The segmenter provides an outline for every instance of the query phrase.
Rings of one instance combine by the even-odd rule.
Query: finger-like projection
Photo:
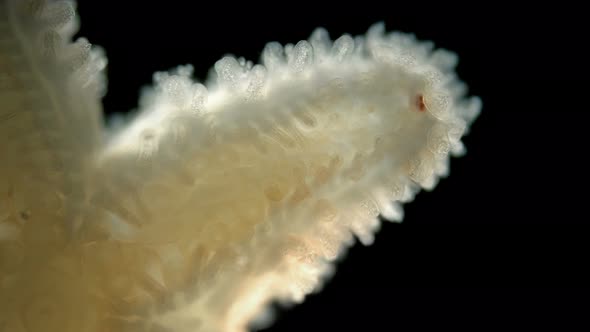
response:
[[[466,89],[453,72],[457,56],[402,33],[385,33],[383,25],[374,25],[365,36],[342,36],[332,42],[325,30],[317,29],[308,40],[293,45],[267,44],[259,65],[241,58],[224,57],[214,65],[214,73],[205,85],[192,80],[190,65],[155,75],[155,86],[143,95],[138,113],[118,128],[101,128],[104,55],[85,40],[70,42],[77,25],[73,3],[66,1],[0,0],[0,332],[189,331],[240,332],[262,314],[271,300],[299,302],[322,282],[334,259],[356,238],[369,245],[379,224],[378,215],[397,222],[402,220],[401,203],[412,199],[421,187],[431,189],[448,171],[448,158],[464,152],[460,139],[480,110],[479,98],[464,99]]]

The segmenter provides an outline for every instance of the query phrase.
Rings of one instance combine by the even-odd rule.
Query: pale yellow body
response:
[[[449,152],[462,152],[460,138],[479,110],[479,100],[464,101],[462,87],[451,72],[454,57],[402,34],[385,35],[377,25],[363,40],[344,36],[333,44],[320,29],[308,41],[282,48],[270,43],[263,55],[263,66],[239,63],[234,58],[224,58],[215,65],[218,76],[206,88],[190,79],[190,67],[157,76],[155,88],[145,96],[137,116],[122,130],[105,135],[102,124],[100,99],[104,86],[101,71],[106,62],[99,51],[82,42],[70,43],[77,21],[70,19],[74,8],[66,2],[0,0],[0,332],[191,331],[243,331],[251,320],[260,315],[270,300],[300,301],[319,285],[340,252],[353,241],[353,235],[368,245],[379,223],[378,214],[401,221],[400,202],[410,200],[420,186],[432,189],[440,175],[446,175]]]

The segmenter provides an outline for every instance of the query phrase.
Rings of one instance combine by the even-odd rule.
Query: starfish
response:
[[[333,267],[333,262],[357,237],[363,244],[370,244],[382,218],[402,221],[402,203],[410,201],[421,188],[431,190],[448,171],[449,157],[465,153],[461,138],[478,114],[482,103],[477,97],[466,98],[466,88],[453,71],[458,57],[403,32],[386,33],[382,24],[376,24],[363,36],[344,35],[332,42],[325,29],[316,29],[308,40],[283,46],[273,42],[265,47],[260,64],[229,56],[219,60],[205,85],[194,81],[190,65],[154,75],[155,85],[142,95],[139,110],[127,119],[113,120],[104,128],[101,101],[106,85],[103,71],[107,62],[102,50],[83,39],[71,42],[78,25],[73,1],[0,0],[0,296],[0,331],[77,331],[245,331],[251,322],[262,319],[270,301],[299,302],[322,283]]]

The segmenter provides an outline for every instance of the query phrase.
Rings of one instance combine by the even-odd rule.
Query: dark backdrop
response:
[[[433,192],[422,193],[405,208],[406,215],[403,224],[385,223],[373,246],[355,245],[338,265],[337,272],[321,293],[309,296],[304,304],[288,310],[277,306],[279,321],[266,331],[307,331],[340,329],[364,331],[445,330],[466,327],[471,330],[526,329],[534,325],[569,331],[562,324],[578,325],[576,318],[587,312],[588,260],[588,216],[583,212],[587,195],[585,190],[584,157],[587,151],[587,81],[581,48],[584,39],[576,35],[586,23],[576,13],[581,10],[562,4],[519,6],[513,4],[433,5],[421,2],[386,2],[380,5],[363,1],[337,4],[282,1],[268,5],[248,1],[237,5],[224,2],[162,1],[134,6],[120,1],[83,1],[79,3],[82,25],[80,35],[105,48],[108,56],[109,91],[104,100],[106,113],[134,109],[140,87],[150,83],[153,72],[169,69],[181,64],[194,64],[196,77],[203,80],[214,62],[229,52],[256,61],[266,42],[294,43],[307,38],[315,27],[324,26],[334,39],[343,33],[362,34],[374,22],[385,21],[388,29],[415,33],[421,39],[435,40],[437,46],[455,51],[460,55],[459,76],[469,84],[471,93],[482,97],[484,108],[465,141],[469,154],[451,162],[451,177],[442,181]]]

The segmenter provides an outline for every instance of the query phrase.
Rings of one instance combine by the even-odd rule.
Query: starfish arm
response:
[[[271,300],[299,301],[320,285],[332,262],[356,236],[365,244],[371,243],[378,224],[378,213],[392,220],[402,220],[401,203],[410,200],[420,187],[433,188],[439,177],[447,174],[449,155],[462,153],[461,136],[480,110],[479,98],[464,99],[465,89],[452,72],[457,57],[445,50],[432,51],[432,44],[419,42],[412,36],[399,33],[384,34],[383,25],[376,25],[363,37],[344,36],[332,43],[323,29],[317,30],[309,40],[292,45],[269,44],[263,53],[262,66],[228,56],[216,63],[207,87],[190,80],[190,66],[156,75],[156,86],[143,97],[140,111],[129,125],[113,135],[98,159],[98,168],[104,180],[94,200],[110,222],[95,234],[108,233],[113,240],[149,247],[157,258],[136,269],[159,287],[152,299],[138,306],[151,308],[145,324],[180,330],[243,331]]]
[[[46,319],[47,303],[68,303],[72,305],[60,307],[59,312],[68,317],[78,316],[78,321],[90,321],[89,317],[74,310],[76,306],[87,301],[79,286],[86,280],[75,276],[74,264],[63,257],[73,224],[78,223],[87,203],[94,157],[102,141],[102,113],[100,101],[105,81],[101,71],[106,62],[101,52],[82,39],[74,43],[69,42],[78,27],[72,2],[63,1],[0,0],[0,299],[0,331],[56,331],[66,327],[59,320]]]
[[[139,112],[130,123],[102,140],[99,100],[104,87],[103,68],[107,60],[84,40],[70,44],[76,25],[72,2],[0,0],[0,137],[5,145],[0,146],[0,300],[0,331],[244,331],[248,324],[262,315],[271,299],[297,303],[320,286],[336,259],[355,237],[369,245],[379,224],[378,213],[391,220],[402,220],[401,203],[411,200],[420,188],[432,189],[440,177],[447,175],[449,155],[463,153],[461,138],[480,110],[479,98],[465,99],[465,87],[452,72],[457,57],[403,33],[385,33],[382,24],[372,28],[366,36],[352,37],[346,35],[332,42],[324,29],[318,29],[309,40],[290,45],[269,44],[263,53],[262,66],[228,56],[218,62],[207,86],[193,81],[189,65],[155,76],[156,86],[142,98]]]

